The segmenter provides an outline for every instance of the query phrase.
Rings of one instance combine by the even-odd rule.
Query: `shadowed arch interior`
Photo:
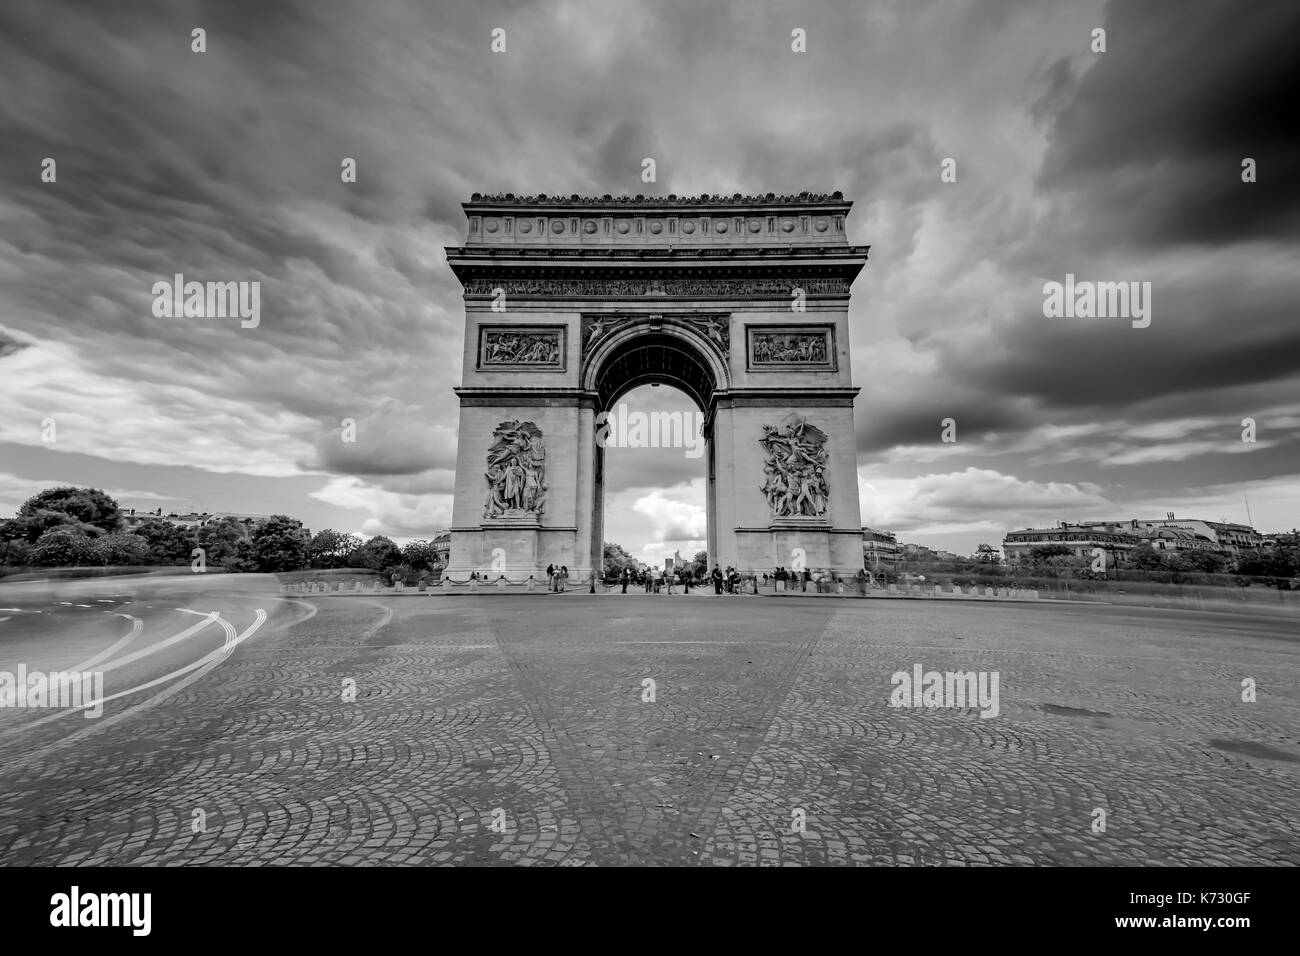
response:
[[[711,405],[716,384],[714,376],[706,361],[696,349],[679,337],[659,332],[645,332],[620,345],[601,365],[595,381],[601,408],[607,410],[625,393],[640,385],[655,383],[669,384],[678,388],[691,398],[701,410],[707,412]]]

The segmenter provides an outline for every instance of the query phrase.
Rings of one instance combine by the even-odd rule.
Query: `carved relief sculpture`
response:
[[[828,491],[825,473],[828,454],[825,445],[827,437],[824,432],[799,418],[783,429],[772,425],[763,425],[763,435],[759,440],[766,452],[767,461],[764,467],[765,481],[761,489],[767,497],[774,517],[802,516],[821,516],[825,514],[828,502]]]
[[[771,332],[755,330],[752,334],[752,363],[756,365],[807,364],[829,364],[828,336],[824,331],[801,332]]]
[[[484,510],[484,518],[501,517],[511,513],[542,514],[544,509],[545,485],[545,452],[541,430],[533,421],[520,423],[518,419],[507,422],[501,422],[493,432],[496,441],[489,450],[487,458],[488,469],[485,475],[488,483],[488,492]]]
[[[483,333],[481,361],[481,366],[531,366],[560,367],[562,358],[561,336],[559,330],[521,331],[505,331],[484,329]]]

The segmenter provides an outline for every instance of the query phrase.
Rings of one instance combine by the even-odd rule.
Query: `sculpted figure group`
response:
[[[545,486],[545,451],[540,428],[533,422],[520,423],[518,419],[500,423],[494,431],[495,443],[490,447],[487,459],[488,469],[485,475],[489,488],[483,517],[498,517],[510,512],[542,513],[544,509]]]
[[[768,499],[773,516],[820,516],[825,513],[828,501],[828,490],[824,471],[827,459],[826,433],[800,419],[783,429],[772,425],[763,425],[763,437],[759,439],[767,454],[767,462],[764,467],[765,481],[761,488]]]

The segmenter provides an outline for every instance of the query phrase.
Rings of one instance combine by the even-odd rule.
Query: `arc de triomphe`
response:
[[[596,419],[632,387],[655,382],[676,386],[704,412],[707,469],[708,555],[710,564],[759,571],[797,563],[853,575],[863,564],[856,463],[847,315],[851,284],[866,262],[869,247],[849,245],[844,223],[852,205],[840,193],[792,196],[560,198],[474,195],[464,206],[469,228],[465,246],[447,249],[448,262],[463,286],[466,316],[455,495],[448,577],[461,581],[475,571],[516,581],[543,575],[546,564],[566,565],[576,581],[601,568],[603,527],[603,449]]]

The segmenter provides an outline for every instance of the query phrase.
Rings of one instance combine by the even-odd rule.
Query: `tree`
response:
[[[437,563],[433,546],[431,542],[423,539],[414,539],[401,549],[402,561],[416,572],[421,573],[432,571],[437,567]]]
[[[240,542],[248,540],[248,529],[240,520],[231,516],[226,516],[214,521],[209,522],[197,529],[196,536],[197,546],[203,549],[206,563],[213,566],[219,566],[229,570],[234,570]]]
[[[1253,550],[1248,556],[1242,558],[1239,564],[1239,573],[1244,575],[1286,578],[1293,577],[1300,571],[1300,549],[1288,545],[1274,548]]]
[[[1162,556],[1147,542],[1143,542],[1128,553],[1128,565],[1134,570],[1148,571],[1164,569],[1165,565]]]
[[[1047,566],[1052,565],[1053,559],[1061,557],[1073,557],[1073,551],[1064,544],[1050,544],[1032,547],[1029,553],[1030,562],[1035,566]]]
[[[257,572],[259,568],[256,550],[251,537],[241,539],[235,543],[233,556],[227,559],[222,565],[224,569],[233,572],[242,573]]]
[[[95,534],[116,532],[121,523],[121,514],[117,502],[105,493],[96,489],[67,486],[60,486],[43,491],[24,502],[17,512],[18,518],[37,518],[44,512],[65,515],[84,525],[96,529]]]
[[[300,521],[284,515],[273,515],[255,526],[250,536],[248,549],[241,554],[237,548],[237,559],[243,557],[247,563],[250,558],[257,571],[270,573],[299,570],[308,567],[309,534]]]
[[[337,568],[346,566],[350,555],[363,545],[358,536],[325,528],[313,537],[309,549],[310,563],[313,568]]]
[[[986,543],[980,543],[977,547],[973,555],[977,563],[984,564],[1000,564],[1001,560],[1001,555],[998,549]]]
[[[395,567],[403,562],[402,550],[395,542],[383,535],[375,535],[352,553],[348,561],[351,566],[371,569],[383,572]]]
[[[158,518],[152,518],[135,527],[134,533],[147,544],[153,564],[175,564],[188,562],[195,544],[195,540],[190,533],[166,520]]]
[[[94,537],[103,533],[102,529],[96,526],[86,524],[73,515],[48,509],[39,509],[30,514],[17,516],[9,521],[4,534],[12,540],[24,540],[29,543],[33,543],[46,531],[60,527],[70,528],[88,536]]]
[[[691,562],[690,568],[694,577],[698,578],[707,576],[709,570],[708,561],[708,556],[706,551],[702,550],[696,553]]]
[[[106,566],[140,565],[150,563],[152,556],[151,548],[146,540],[137,535],[129,533],[112,533],[93,540],[91,544],[91,553],[95,561]]]
[[[85,566],[96,562],[91,538],[75,528],[63,527],[55,527],[43,533],[30,552],[30,560],[36,565],[52,567]]]
[[[1227,564],[1226,558],[1217,552],[1207,551],[1184,551],[1176,553],[1173,568],[1176,570],[1216,574],[1224,571]]]
[[[625,568],[633,572],[637,571],[638,562],[621,545],[611,542],[604,542],[603,549],[603,567],[606,574],[621,574]]]

